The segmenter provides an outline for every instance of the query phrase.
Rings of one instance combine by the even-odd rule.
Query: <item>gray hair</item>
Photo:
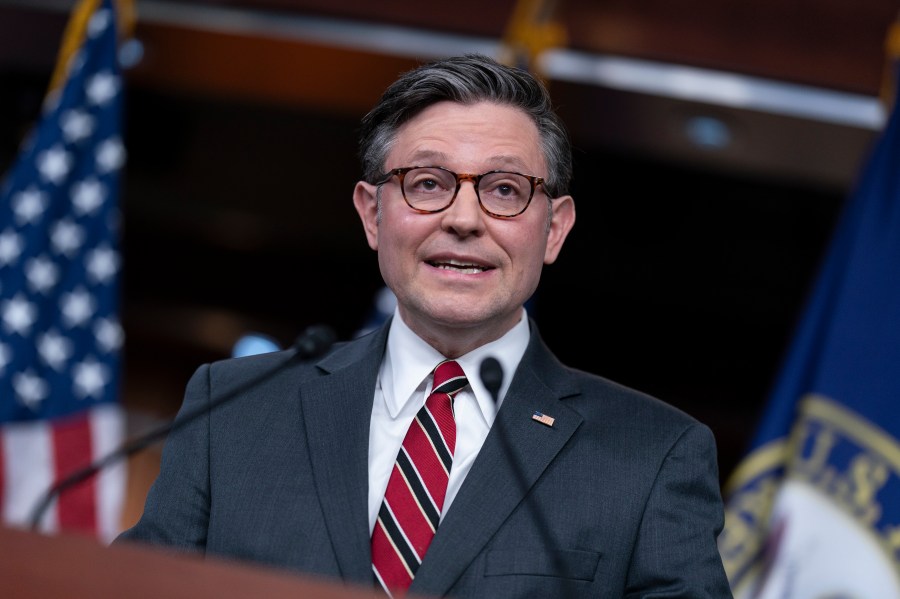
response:
[[[475,53],[428,63],[405,73],[386,90],[377,105],[363,118],[359,144],[363,177],[367,182],[375,183],[383,173],[387,156],[399,127],[433,104],[443,101],[471,104],[484,101],[507,105],[521,109],[531,118],[537,127],[548,172],[544,186],[548,197],[558,197],[567,193],[572,173],[572,160],[570,143],[562,121],[553,110],[549,94],[545,86],[527,71],[502,65],[488,57]]]

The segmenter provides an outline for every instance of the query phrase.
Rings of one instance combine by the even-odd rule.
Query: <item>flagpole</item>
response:
[[[73,9],[65,28],[48,89],[48,96],[60,88],[66,80],[69,64],[84,42],[89,21],[99,5],[101,0],[80,0]],[[133,34],[136,25],[137,13],[134,0],[113,0],[116,8],[118,30],[120,40],[130,38]]]

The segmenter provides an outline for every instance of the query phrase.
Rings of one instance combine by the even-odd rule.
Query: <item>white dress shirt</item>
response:
[[[369,531],[373,530],[395,460],[408,428],[430,392],[433,381],[432,371],[445,357],[419,337],[403,322],[396,308],[387,339],[387,346],[377,379],[370,428],[368,455],[369,489],[368,495]],[[457,431],[456,446],[441,518],[446,513],[476,457],[493,423],[497,407],[481,382],[479,374],[481,361],[490,355],[496,358],[503,368],[504,378],[499,394],[499,402],[503,400],[515,371],[526,349],[530,335],[527,315],[523,308],[521,320],[502,337],[456,359],[470,383],[454,397],[454,409]]]

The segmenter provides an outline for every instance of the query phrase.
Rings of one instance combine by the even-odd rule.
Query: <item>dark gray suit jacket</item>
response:
[[[708,428],[666,404],[596,376],[564,367],[546,348],[532,323],[532,338],[492,428],[472,468],[440,526],[409,591],[417,594],[473,598],[632,597],[731,597],[715,542],[723,521],[714,440]],[[375,381],[387,339],[387,326],[364,338],[340,345],[318,363],[303,363],[288,351],[203,365],[190,380],[181,414],[234,392],[237,397],[171,434],[164,450],[161,474],[150,491],[141,521],[119,537],[245,560],[368,586],[373,585],[367,510],[367,466],[368,436]],[[552,428],[531,419],[535,410],[556,418]],[[262,375],[262,381],[248,388],[247,382]]]

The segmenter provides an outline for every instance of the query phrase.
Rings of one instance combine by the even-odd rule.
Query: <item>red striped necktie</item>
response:
[[[411,424],[404,439],[391,474],[372,536],[372,552],[373,568],[377,582],[394,598],[403,595],[409,587],[437,529],[444,502],[456,441],[456,427],[452,404],[454,395],[469,384],[464,373],[456,361],[444,361],[437,366],[434,372],[433,390]]]

